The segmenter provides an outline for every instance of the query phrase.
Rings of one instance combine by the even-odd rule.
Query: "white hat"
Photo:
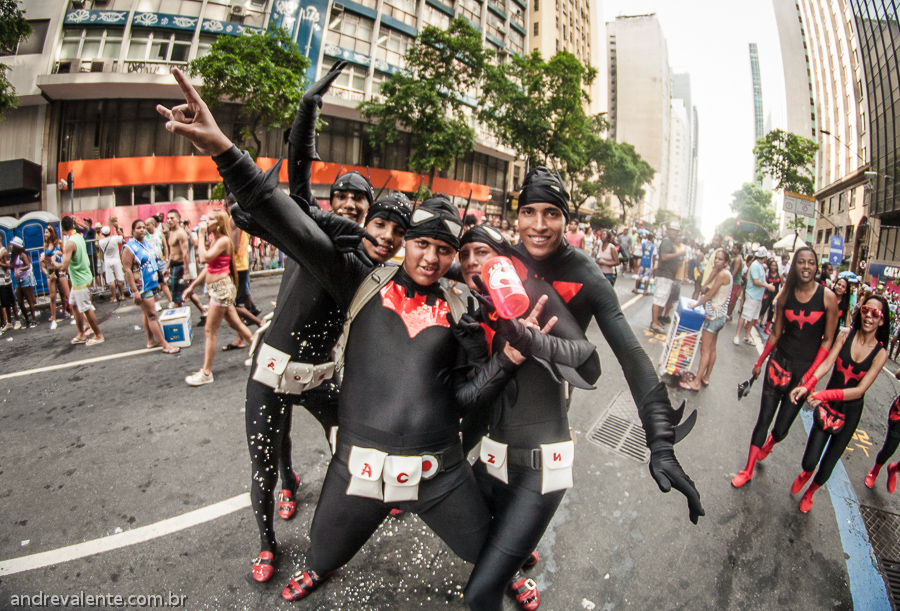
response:
[[[110,234],[110,230],[109,226],[103,226],[101,229],[101,234],[105,235],[109,235]]]
[[[754,255],[758,258],[767,258],[769,253],[768,252],[765,246],[760,246]]]
[[[208,219],[206,215],[201,215],[200,220],[201,221],[208,221]]]
[[[102,224],[100,222],[96,222],[94,226],[94,229],[98,229],[101,228]]]
[[[14,236],[10,242],[11,247],[12,246],[16,246],[22,248],[24,248],[24,244],[21,238],[17,236],[15,238]]]

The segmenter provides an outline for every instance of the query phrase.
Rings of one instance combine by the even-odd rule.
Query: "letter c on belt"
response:
[[[407,482],[409,478],[408,474],[404,473],[400,473],[397,477],[397,481],[400,483],[405,483]]]

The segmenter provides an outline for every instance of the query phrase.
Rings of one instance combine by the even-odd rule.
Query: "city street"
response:
[[[186,609],[272,609],[361,610],[466,609],[460,596],[471,567],[459,559],[414,516],[390,517],[355,559],[303,602],[286,603],[280,593],[294,569],[303,566],[309,526],[330,454],[320,425],[300,407],[293,419],[294,464],[302,480],[297,514],[289,523],[275,517],[280,546],[274,579],[263,585],[250,579],[250,563],[258,551],[257,527],[249,503],[250,466],[244,429],[244,391],[248,373],[246,351],[218,352],[213,365],[215,384],[189,388],[183,378],[201,366],[204,331],[194,326],[194,345],[173,356],[146,350],[139,309],[128,301],[116,307],[102,300],[97,309],[106,342],[97,347],[70,346],[74,326],[5,332],[0,345],[0,610],[12,609],[20,595],[100,595],[181,597]],[[900,496],[886,493],[884,471],[871,491],[862,483],[884,438],[888,407],[900,390],[892,360],[869,392],[858,434],[808,515],[801,514],[789,488],[798,473],[810,418],[805,413],[744,488],[733,489],[730,478],[746,463],[750,434],[757,417],[761,382],[739,403],[734,389],[748,376],[762,346],[732,345],[733,322],[721,331],[712,385],[696,394],[671,387],[673,405],[685,400],[700,413],[694,431],[676,447],[678,458],[701,492],[706,514],[696,527],[690,523],[685,498],[677,492],[661,494],[644,463],[589,439],[592,429],[610,408],[627,424],[638,420],[619,365],[593,322],[588,337],[598,346],[604,371],[595,391],[576,391],[569,416],[576,436],[575,482],[538,548],[542,561],[529,572],[541,589],[541,609],[548,611],[634,609],[891,609],[860,513],[896,525]],[[616,287],[627,318],[655,365],[665,339],[648,331],[651,298],[633,296],[631,274],[621,277]],[[265,312],[271,311],[280,277],[254,278],[253,297]],[[235,336],[224,323],[217,338],[221,348]],[[503,609],[519,608],[510,596]],[[59,365],[98,359],[62,369]]]

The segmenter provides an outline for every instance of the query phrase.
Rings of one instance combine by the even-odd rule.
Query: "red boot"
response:
[[[888,464],[887,488],[888,492],[892,494],[894,493],[896,486],[897,475],[898,469],[898,462]]]
[[[314,571],[298,571],[291,579],[288,584],[283,590],[282,595],[285,600],[292,601],[297,601],[303,599],[311,593],[322,583],[330,577],[333,573],[328,573],[320,578]]]
[[[752,479],[754,468],[760,452],[760,448],[751,445],[750,447],[747,464],[744,470],[741,471],[733,477],[731,484],[737,488],[741,487]]]
[[[872,489],[883,465],[880,465],[876,463],[871,470],[867,475],[865,479],[865,485],[870,489]]]
[[[813,482],[809,487],[805,493],[801,501],[799,506],[799,510],[803,513],[808,513],[813,505],[813,496],[816,491],[820,486]]]
[[[539,594],[535,581],[529,578],[522,578],[510,584],[516,600],[521,608],[527,611],[534,611],[539,608],[540,600]]]
[[[813,472],[804,472],[806,471],[800,473],[793,483],[791,487],[791,493],[795,494],[799,493],[812,476]]]
[[[774,440],[772,435],[770,434],[767,439],[764,445],[760,450],[758,460],[763,461],[772,451],[776,443]]]

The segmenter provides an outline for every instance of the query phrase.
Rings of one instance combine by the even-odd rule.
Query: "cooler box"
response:
[[[679,317],[678,330],[691,331],[695,332],[700,330],[705,318],[705,312],[703,307],[693,308],[689,308],[688,304],[694,300],[687,297],[680,297],[678,302],[677,311]]]
[[[190,347],[192,343],[193,333],[193,327],[191,323],[191,311],[190,307],[182,307],[180,308],[168,309],[160,313],[159,320],[166,341],[175,346],[182,348]]]

